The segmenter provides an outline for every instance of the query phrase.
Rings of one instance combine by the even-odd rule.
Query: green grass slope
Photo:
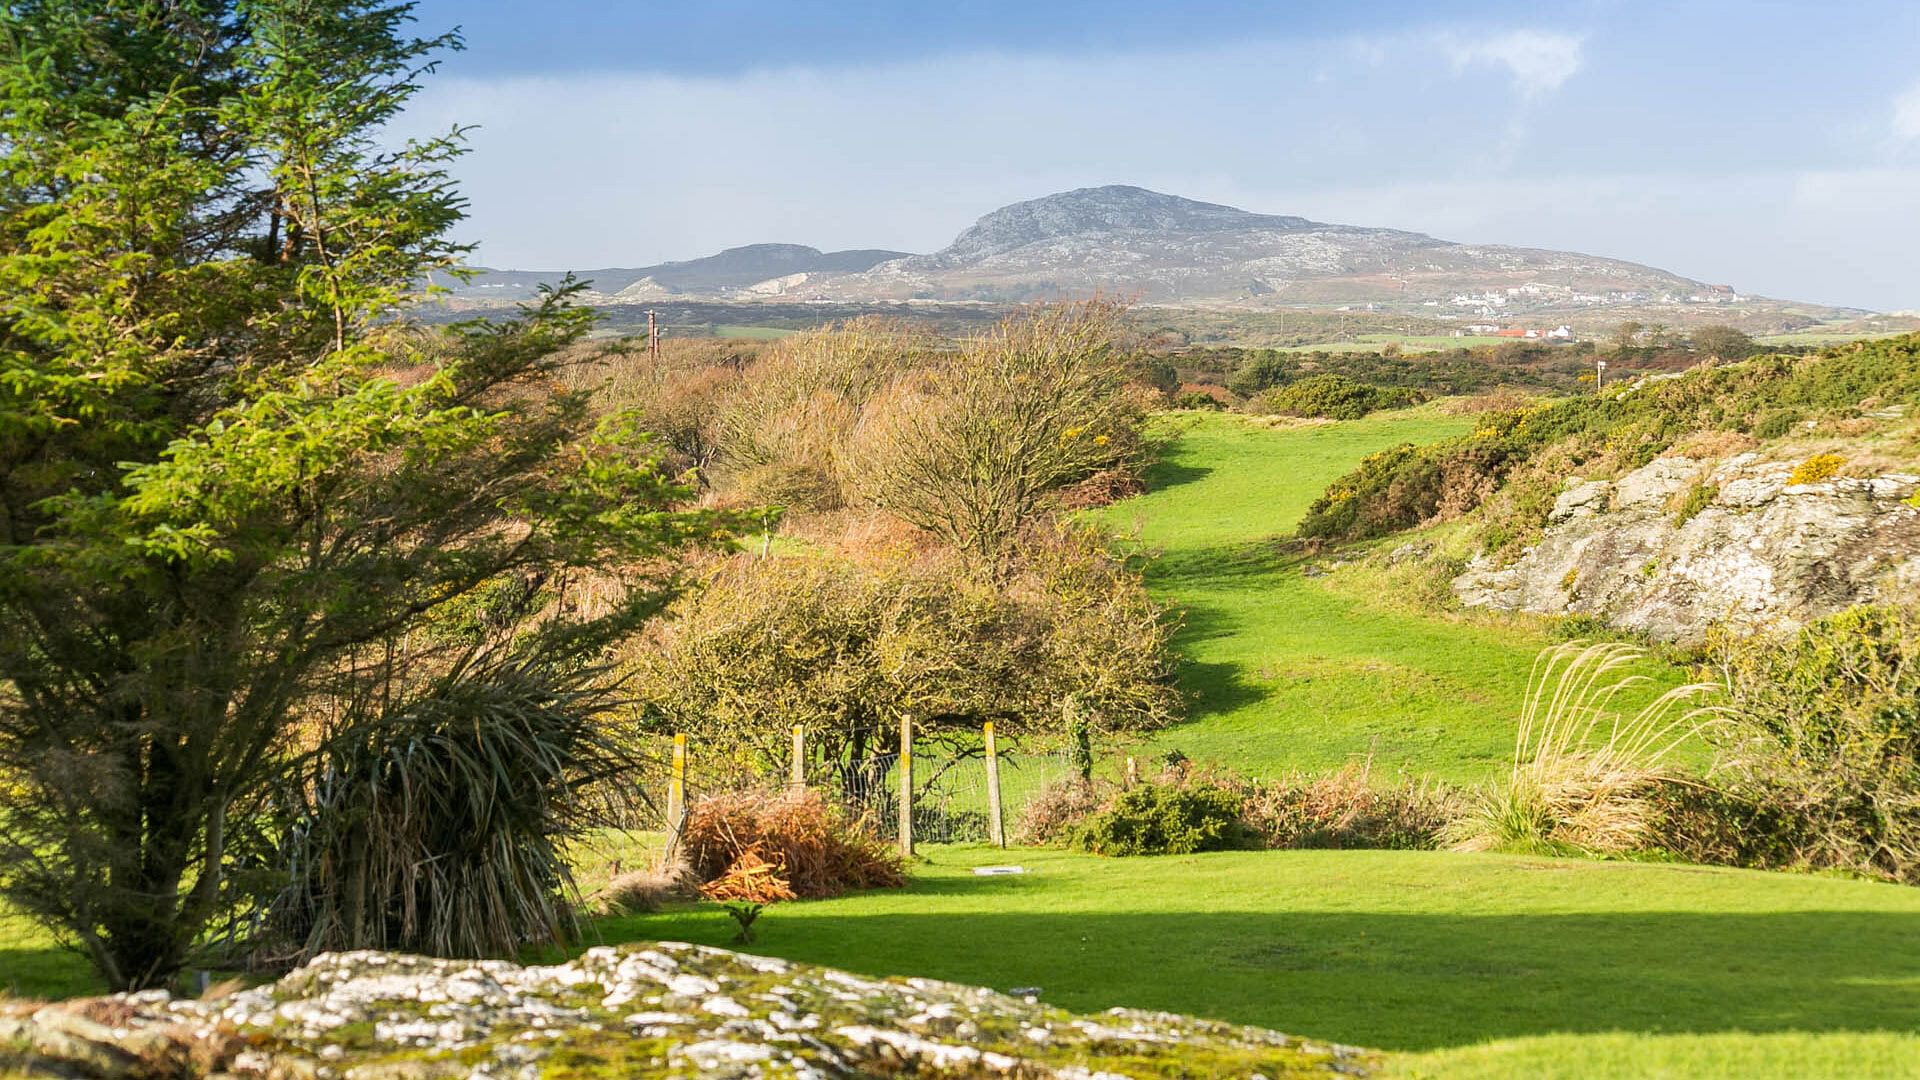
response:
[[[1409,1076],[1892,1076],[1895,1062],[1920,1063],[1920,1039],[1909,1035],[1920,996],[1920,890],[1840,879],[1665,865],[1411,852],[1260,852],[1115,860],[1064,852],[934,848],[908,889],[776,907],[758,923],[756,951],[882,975],[919,975],[1003,988],[1039,986],[1044,1000],[1080,1011],[1124,1005],[1191,1013],[1405,1053],[1395,1065]],[[728,945],[733,925],[716,907],[606,921],[599,929],[611,940],[668,939]],[[1029,867],[1025,877],[979,877],[970,867],[1008,861]]]
[[[1103,510],[1102,521],[1157,553],[1146,574],[1154,594],[1183,611],[1186,623],[1175,644],[1185,658],[1183,685],[1192,694],[1191,721],[1158,736],[1156,745],[1257,773],[1327,768],[1372,752],[1378,767],[1477,781],[1511,754],[1514,715],[1544,635],[1525,626],[1440,617],[1371,593],[1365,577],[1338,572],[1309,578],[1308,568],[1327,562],[1288,554],[1267,541],[1289,534],[1313,499],[1366,455],[1401,442],[1429,443],[1467,432],[1475,421],[1428,406],[1347,422],[1274,428],[1233,414],[1188,414],[1172,421],[1188,425],[1148,475],[1148,492]]]

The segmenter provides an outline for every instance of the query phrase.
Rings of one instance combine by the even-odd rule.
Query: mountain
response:
[[[1119,184],[1068,191],[1003,207],[980,218],[944,248],[924,256],[874,250],[827,253],[795,245],[763,244],[731,249],[706,258],[642,268],[592,271],[594,303],[641,303],[673,298],[858,302],[929,301],[1006,303],[1103,293],[1149,303],[1237,308],[1365,306],[1456,321],[1460,325],[1520,319],[1594,325],[1632,318],[1678,323],[1732,322],[1760,332],[1865,313],[1744,296],[1732,289],[1619,259],[1533,248],[1457,243],[1410,231],[1317,222],[1299,216],[1264,214]],[[552,274],[493,270],[453,294],[466,299],[520,298]]]
[[[1611,301],[1698,297],[1704,302],[1733,300],[1734,291],[1625,261],[1537,249],[1453,243],[1415,232],[1315,222],[1302,217],[1260,214],[1124,185],[1080,189],[1011,205],[986,215],[939,252],[881,263],[871,270],[822,283],[831,297],[1022,300],[1100,291],[1163,303],[1257,301],[1296,304],[1378,303],[1435,306],[1475,313],[1525,300],[1600,305]]]

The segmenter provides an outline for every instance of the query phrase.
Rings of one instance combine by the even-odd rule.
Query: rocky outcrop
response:
[[[1681,457],[1661,458],[1614,481],[1570,479],[1558,496],[1542,541],[1506,565],[1482,556],[1454,581],[1455,593],[1468,605],[1560,615],[1587,614],[1664,641],[1695,642],[1715,619],[1743,628],[1793,627],[1853,605],[1920,596],[1920,508],[1913,505],[1920,476],[1898,474],[1792,483],[1793,466],[1745,454],[1717,463]]]
[[[280,981],[214,1001],[178,1000],[156,992],[41,1006],[0,1004],[0,1073],[109,1080],[184,1080],[207,1076],[272,1080],[431,1080],[438,1078],[804,1077],[928,1076],[1082,1080],[1128,1076],[1365,1076],[1377,1060],[1366,1052],[1255,1029],[1123,1009],[1088,1018],[992,991],[927,980],[878,980],[824,968],[688,945],[667,943],[641,948],[596,948],[570,964],[525,967],[501,961],[438,960],[381,953],[329,954]]]

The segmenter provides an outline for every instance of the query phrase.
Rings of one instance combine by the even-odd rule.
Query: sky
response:
[[[542,270],[640,266],[762,241],[929,252],[999,205],[1078,187],[1123,183],[1261,212],[1418,231],[1452,240],[1563,249],[1627,259],[1751,293],[1889,311],[1920,309],[1920,4],[1907,0],[1441,3],[993,0],[876,3],[742,0],[421,0],[417,30],[460,29],[466,48],[447,57],[399,123],[402,136],[473,124],[455,173],[471,205],[461,232],[484,265]]]

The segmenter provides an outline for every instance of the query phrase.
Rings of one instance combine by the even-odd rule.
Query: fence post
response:
[[[805,762],[804,727],[795,724],[792,728],[792,742],[789,784],[794,789],[799,790],[805,788]]]
[[[685,812],[686,738],[685,733],[676,733],[673,738],[670,781],[667,799],[666,824],[669,835],[668,846],[669,854],[677,848],[681,835]]]
[[[1001,849],[1007,847],[1003,822],[1001,792],[994,727],[993,721],[986,721],[983,726],[984,735],[989,808],[990,841]]]
[[[912,818],[913,802],[913,780],[912,757],[913,727],[911,716],[903,714],[900,721],[900,751],[898,769],[900,781],[898,814],[899,820],[899,844],[902,854],[909,857],[914,855],[913,824]]]

